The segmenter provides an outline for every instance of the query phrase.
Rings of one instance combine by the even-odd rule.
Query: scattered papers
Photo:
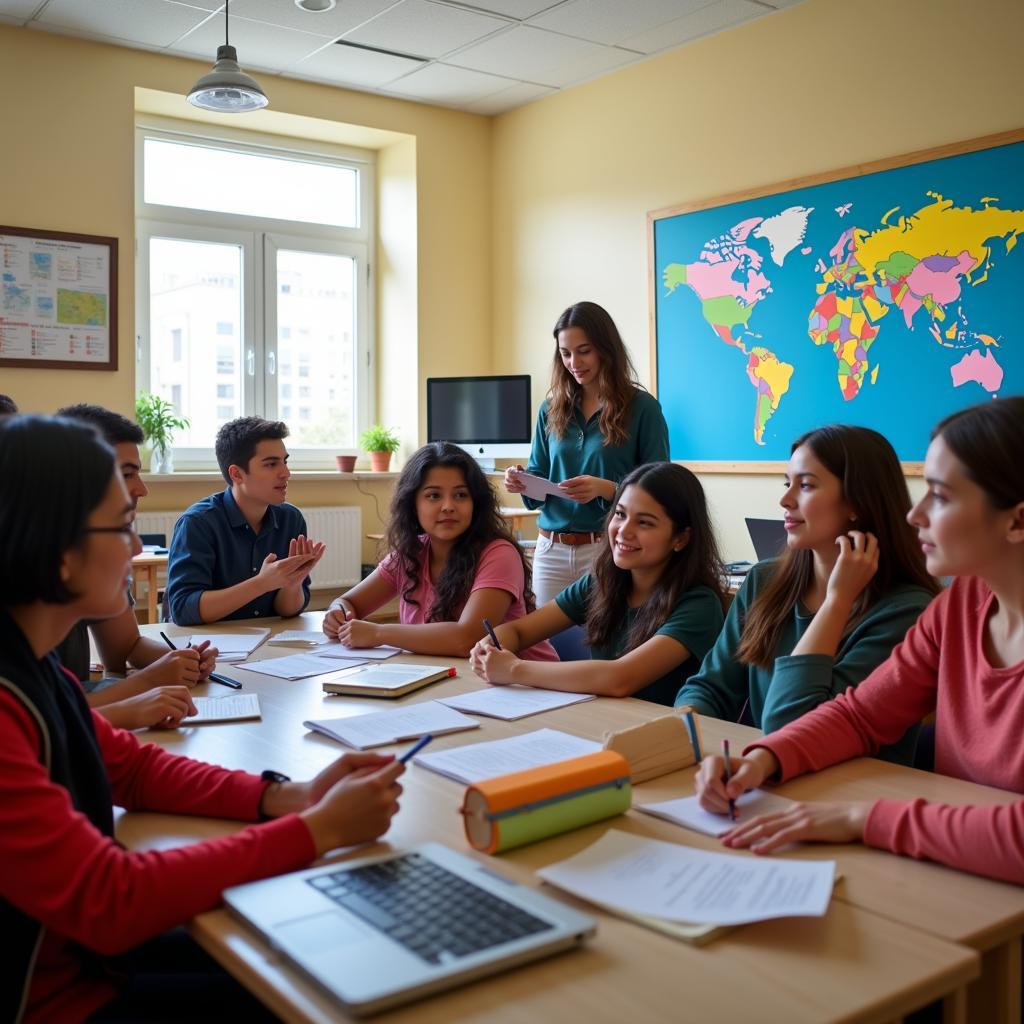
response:
[[[516,480],[526,488],[523,493],[528,497],[542,501],[549,495],[564,498],[568,498],[567,494],[555,483],[545,478],[524,471],[515,474]]]
[[[700,805],[697,796],[670,800],[656,803],[635,805],[637,810],[701,833],[717,837],[723,835],[734,827],[760,815],[788,809],[794,801],[768,792],[756,789],[744,793],[735,802],[738,817],[733,822],[729,817],[704,810]]]
[[[398,708],[341,718],[304,721],[303,726],[360,750],[416,738],[429,734],[438,735],[477,728],[481,723],[436,701],[428,701],[405,708]]]
[[[822,916],[827,910],[835,875],[835,861],[795,861],[702,851],[675,844],[642,838],[611,828],[596,842],[576,856],[538,871],[539,877],[575,895],[602,906],[629,914],[702,924],[733,925],[787,916]]]
[[[182,725],[205,724],[237,720],[262,718],[258,695],[253,693],[227,695],[219,697],[192,697],[193,702],[199,714],[183,720]]]
[[[442,703],[465,712],[512,721],[554,709],[596,699],[592,695],[546,690],[529,687],[512,685],[491,687],[468,693],[440,699]]]
[[[182,637],[174,638],[179,647],[189,644],[196,645],[204,641],[209,641],[211,646],[218,649],[218,661],[243,661],[258,648],[270,633],[270,629],[254,628],[228,634],[216,633],[194,633],[186,638]]]
[[[356,660],[361,662],[386,660],[398,654],[403,653],[403,649],[386,645],[370,648],[350,648],[332,642],[330,646],[325,649],[316,652],[319,657],[346,660]]]
[[[323,658],[309,653],[301,653],[283,657],[243,663],[240,667],[252,672],[290,680],[335,673],[339,670],[337,666],[333,666]],[[356,663],[350,662],[344,668],[356,667]]]
[[[600,744],[556,730],[541,729],[534,732],[505,739],[472,744],[452,749],[416,755],[414,763],[461,783],[471,783],[521,770],[538,767],[596,752],[601,749]]]
[[[285,630],[273,636],[266,642],[270,645],[292,646],[312,648],[330,644],[335,642],[320,631]]]

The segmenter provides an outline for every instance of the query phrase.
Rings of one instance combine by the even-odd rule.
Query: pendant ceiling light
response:
[[[188,93],[187,99],[192,105],[211,111],[229,113],[245,112],[260,109],[267,105],[268,99],[260,86],[253,78],[241,71],[238,63],[236,49],[228,43],[228,6],[229,0],[225,0],[225,44],[218,47],[215,64],[211,72],[200,78]]]

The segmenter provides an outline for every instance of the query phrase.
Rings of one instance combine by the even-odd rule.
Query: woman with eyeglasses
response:
[[[386,831],[396,808],[402,766],[390,758],[372,754],[345,755],[306,783],[234,772],[183,758],[116,728],[88,707],[79,683],[60,664],[52,650],[79,618],[107,618],[124,610],[130,563],[140,544],[130,527],[132,506],[111,450],[88,425],[57,418],[13,416],[0,419],[0,660],[0,926],[8,944],[0,991],[0,1020],[21,1022],[66,1021],[188,1020],[198,1010],[252,1021],[274,1019],[175,927],[218,905],[225,887],[304,867],[329,850],[375,839]],[[261,821],[234,834],[173,850],[127,851],[114,839],[113,804],[129,809]]]
[[[550,495],[540,501],[524,496],[523,466],[509,467],[504,476],[508,492],[521,495],[527,508],[540,508],[539,537],[533,559],[533,587],[538,607],[547,603],[569,585],[591,572],[601,547],[605,520],[620,481],[639,465],[668,460],[668,430],[659,402],[637,383],[636,374],[617,328],[607,311],[593,302],[579,302],[562,312],[552,332],[556,342],[549,393],[540,408],[527,471],[556,483],[563,496]]]

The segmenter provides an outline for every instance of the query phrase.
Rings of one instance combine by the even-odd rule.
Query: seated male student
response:
[[[130,601],[124,612],[109,619],[77,623],[56,650],[64,666],[79,678],[87,692],[87,701],[116,726],[132,729],[176,721],[188,706],[188,695],[184,688],[204,683],[214,666],[217,650],[206,645],[171,652],[163,643],[142,636]],[[145,437],[138,425],[117,413],[97,405],[82,403],[60,409],[56,415],[91,424],[113,450],[131,502],[132,521],[140,499],[149,493],[142,476],[139,446]],[[130,666],[136,670],[125,678],[108,678],[92,683],[89,678],[90,652],[90,631],[106,672],[123,675]]]
[[[232,619],[296,615],[307,606],[310,591],[308,575],[326,548],[305,538],[306,522],[298,509],[285,501],[290,473],[284,439],[289,433],[285,423],[246,416],[223,425],[216,436],[215,453],[228,488],[192,505],[177,522],[170,545],[165,605],[170,620],[182,626]]]

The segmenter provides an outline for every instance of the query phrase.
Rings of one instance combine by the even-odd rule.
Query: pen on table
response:
[[[725,764],[724,771],[725,783],[727,787],[731,779],[730,760],[729,743],[728,739],[723,739],[722,743],[723,755]],[[730,819],[734,821],[737,819],[735,800],[731,798],[729,800],[729,809]]]
[[[242,684],[235,680],[217,673],[211,672],[208,677],[208,681],[217,683],[235,689],[242,689]]]
[[[431,734],[427,734],[420,739],[415,745],[399,758],[399,763],[406,764],[409,760],[435,738]]]
[[[484,618],[482,621],[492,642],[492,643],[497,650],[502,650],[501,644],[500,644],[492,627],[487,618]]]

